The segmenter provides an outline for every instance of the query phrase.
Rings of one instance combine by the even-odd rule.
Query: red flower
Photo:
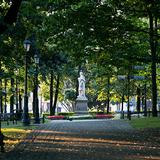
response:
[[[48,116],[47,118],[52,120],[63,119],[66,117],[62,115],[54,115],[52,116]]]
[[[109,118],[113,118],[114,116],[110,114],[97,114],[96,117],[98,119],[104,119]]]

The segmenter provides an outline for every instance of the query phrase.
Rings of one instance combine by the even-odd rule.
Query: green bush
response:
[[[71,101],[74,101],[76,98],[76,91],[72,89],[69,89],[65,91],[65,98]]]
[[[29,118],[33,118],[34,117],[33,113],[29,112],[28,115],[29,113]]]
[[[89,111],[88,113],[94,116],[94,115],[99,114],[104,114],[104,112],[102,111]]]
[[[44,118],[45,117],[50,116],[50,114],[48,113],[43,113]]]
[[[59,113],[58,114],[58,115],[69,116],[73,116],[74,114],[74,112],[61,112]]]
[[[93,119],[93,116],[91,115],[79,115],[77,116],[72,116],[68,117],[68,120],[82,120],[89,119]]]
[[[107,113],[105,110],[104,112],[100,110],[100,111],[95,110],[93,111],[89,111],[88,113],[94,116],[98,114],[114,114],[111,112]]]

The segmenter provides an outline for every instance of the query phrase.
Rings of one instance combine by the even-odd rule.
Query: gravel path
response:
[[[76,120],[70,121],[58,120],[56,121],[52,121],[51,123],[39,125],[38,129],[29,134],[25,140],[21,143],[13,150],[4,154],[0,153],[0,159],[7,160],[151,160],[160,160],[160,130],[134,130],[127,122],[120,120]]]

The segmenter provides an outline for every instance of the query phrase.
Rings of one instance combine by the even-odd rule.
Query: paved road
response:
[[[150,138],[154,135],[154,132],[152,136],[149,132],[135,131],[127,122],[119,120],[85,120],[77,121],[79,120],[69,121],[64,121],[59,120],[57,121],[53,121],[48,124],[39,125],[38,129],[29,134],[27,138],[21,143],[12,151],[4,154],[4,159],[9,160],[143,160],[141,159],[148,160],[152,159],[156,160],[160,160],[160,140],[155,137],[155,140]]]

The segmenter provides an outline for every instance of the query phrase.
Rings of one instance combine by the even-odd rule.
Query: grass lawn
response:
[[[160,128],[160,118],[158,117],[150,117],[148,118],[137,118],[133,119],[130,121],[129,122],[133,127],[138,129],[151,128]]]
[[[31,130],[35,129],[36,126],[34,125],[27,126],[23,126],[22,122],[18,122],[17,124],[13,124],[11,123],[8,125],[5,124],[5,122],[2,122],[2,130],[1,128],[3,135],[4,133],[5,139],[4,138],[5,146],[5,150],[7,151],[12,150],[15,146],[17,144],[23,140],[26,136],[27,134],[31,132]]]

